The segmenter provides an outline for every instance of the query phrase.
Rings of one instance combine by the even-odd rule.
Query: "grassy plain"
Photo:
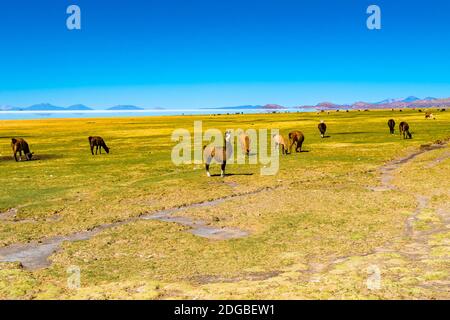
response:
[[[381,166],[388,161],[418,149],[423,144],[450,137],[450,112],[436,113],[437,120],[425,120],[423,112],[411,111],[389,111],[236,115],[18,121],[0,121],[0,213],[15,212],[14,216],[0,221],[0,246],[37,241],[56,235],[65,235],[159,210],[242,194],[213,206],[188,208],[176,214],[206,221],[211,226],[240,228],[251,233],[247,238],[217,241],[195,236],[179,224],[156,221],[137,221],[103,231],[90,240],[66,243],[50,258],[52,266],[39,270],[26,270],[13,263],[0,263],[0,298],[29,299],[92,299],[258,298],[310,299],[373,298],[450,298],[448,278],[449,235],[445,218],[450,210],[450,160],[448,147],[420,155],[394,172],[393,184],[399,188],[378,193],[369,189],[379,184]],[[260,176],[260,165],[231,165],[227,167],[228,176],[207,178],[203,167],[198,165],[174,166],[171,161],[171,132],[178,127],[193,130],[194,120],[202,120],[204,129],[277,128],[285,135],[294,128],[303,131],[306,137],[304,148],[307,152],[280,157],[280,172],[274,176]],[[10,137],[23,137],[28,141],[38,160],[17,163],[12,160]],[[109,155],[91,156],[87,139],[91,135],[102,135],[112,150]],[[410,123],[413,140],[402,140],[398,134],[390,135],[387,124],[389,118]],[[429,197],[429,205],[417,215],[414,226],[420,234],[412,236],[405,233],[405,221],[417,210],[417,195]],[[68,269],[72,265],[81,269],[81,289],[67,288]],[[321,139],[316,126],[321,118],[327,122],[329,138]],[[382,285],[370,291],[367,284],[379,270]],[[410,255],[410,251],[424,253],[419,256]],[[213,173],[219,173],[218,165],[212,167]]]

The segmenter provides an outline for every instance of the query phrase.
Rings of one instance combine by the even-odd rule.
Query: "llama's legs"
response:
[[[16,162],[18,162],[17,156],[17,152],[14,152],[14,157]]]
[[[211,159],[212,161],[211,157],[208,157],[206,160],[205,169],[206,167],[206,173],[208,177],[211,177],[211,175],[209,171],[210,165]]]
[[[94,155],[94,151],[92,150],[94,150],[94,146],[91,145],[90,147],[92,155]]]
[[[97,155],[98,154],[98,150],[99,148],[97,144],[96,149],[95,155],[96,154]]]
[[[221,177],[224,177],[225,175],[225,173],[226,161],[224,161],[221,166]]]

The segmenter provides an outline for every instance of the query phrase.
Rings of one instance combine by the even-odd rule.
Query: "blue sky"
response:
[[[101,0],[16,0],[0,2],[0,104],[20,106],[43,102],[64,105],[80,103],[96,107],[124,104],[134,104],[146,107],[186,108],[274,103],[286,105],[315,104],[322,101],[348,103],[360,100],[373,101],[410,95],[450,97],[450,2],[446,0],[410,1],[402,0],[308,0],[238,0],[131,0],[123,1]],[[66,8],[71,4],[78,4],[82,11],[82,31],[69,31],[66,27]],[[371,4],[378,4],[382,10],[382,30],[372,32],[366,28],[366,9]]]

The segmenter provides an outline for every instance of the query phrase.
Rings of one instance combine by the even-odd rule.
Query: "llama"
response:
[[[210,165],[213,159],[219,163],[221,163],[221,177],[225,177],[225,173],[226,163],[228,159],[230,159],[233,153],[233,146],[231,142],[231,132],[227,131],[225,134],[224,145],[219,147],[211,146],[204,146],[203,151],[206,172],[208,177],[212,177],[209,171]]]
[[[435,117],[434,114],[429,112],[428,111],[425,115],[425,119],[433,119],[434,121]]]
[[[239,135],[239,140],[241,147],[242,152],[243,152],[248,156],[250,153],[250,143],[251,141],[249,136],[244,133],[243,133]]]
[[[94,155],[94,147],[96,148],[95,155],[97,155],[97,153],[99,150],[101,155],[101,153],[102,148],[105,150],[108,155],[110,151],[110,149],[106,144],[102,138],[98,136],[94,136],[96,137],[90,137],[88,138],[92,155]]]
[[[396,124],[394,120],[392,119],[391,118],[388,122],[388,125],[390,129],[390,133],[393,134],[395,133],[395,126]]]
[[[305,138],[303,133],[299,131],[294,131],[290,133],[289,134],[289,152],[292,153],[292,148],[295,143],[296,145],[296,152],[301,152],[302,146],[303,143]]]
[[[281,150],[283,155],[288,155],[287,146],[284,139],[282,135],[276,134],[275,133],[272,137],[275,144],[275,147],[279,149],[280,145],[281,146]]]
[[[26,160],[29,161],[31,160],[34,153],[31,153],[29,147],[28,143],[23,139],[21,138],[12,138],[11,143],[11,144],[13,151],[15,162],[22,161],[22,151],[26,157]],[[19,159],[18,161],[17,154],[18,152],[19,154]]]
[[[327,130],[327,126],[323,120],[321,120],[318,126],[318,128],[320,132],[322,138],[326,137],[325,136],[326,130]]]
[[[408,123],[404,122],[401,122],[399,126],[399,130],[401,135],[403,135],[403,138],[406,139],[412,139],[412,135],[409,130],[409,126]]]

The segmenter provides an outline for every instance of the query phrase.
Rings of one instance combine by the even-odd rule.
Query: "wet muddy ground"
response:
[[[183,226],[188,227],[187,231],[195,235],[213,240],[227,240],[245,237],[249,235],[247,231],[234,228],[220,228],[212,226],[201,220],[196,220],[186,217],[175,216],[177,212],[191,209],[209,207],[215,206],[225,202],[256,194],[277,188],[278,186],[271,188],[263,188],[253,191],[229,196],[209,201],[178,207],[162,210],[117,222],[108,224],[103,224],[96,227],[91,230],[79,232],[70,235],[53,237],[25,244],[15,244],[0,249],[0,262],[19,262],[25,269],[34,270],[44,268],[51,265],[50,256],[58,250],[63,242],[71,242],[88,240],[103,231],[109,229],[141,220],[155,220],[179,224]],[[5,213],[3,217],[8,217],[18,212],[9,210],[12,212]]]

